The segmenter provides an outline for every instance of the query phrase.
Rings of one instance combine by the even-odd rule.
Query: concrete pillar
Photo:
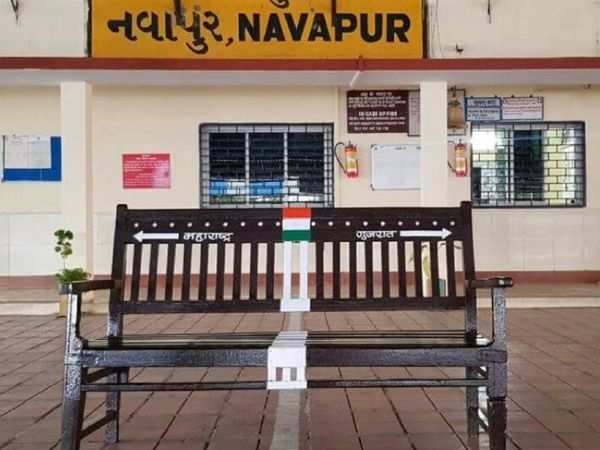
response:
[[[447,206],[448,198],[447,138],[448,132],[447,93],[448,87],[445,81],[430,81],[420,83],[421,150],[421,191],[421,206]]]
[[[91,86],[84,82],[61,82],[61,125],[62,147],[62,163],[61,204],[62,226],[73,231],[74,235],[73,248],[73,254],[68,261],[69,267],[83,267],[88,273],[93,273],[93,266],[92,167],[91,136]]]
[[[448,120],[447,105],[447,82],[437,82],[421,82],[420,87],[421,146],[421,168],[420,179],[421,183],[420,198],[421,206],[430,207],[440,207],[447,206],[448,200],[448,173],[447,162],[448,158],[447,151]],[[430,269],[430,255],[427,251],[428,258],[423,261],[423,289],[426,296],[431,294],[430,288],[431,282],[428,274]],[[446,268],[444,258],[439,264],[441,278],[445,279]]]

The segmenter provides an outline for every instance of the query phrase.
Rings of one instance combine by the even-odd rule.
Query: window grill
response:
[[[333,207],[333,124],[202,124],[200,128],[201,187],[200,192],[200,207],[211,208],[302,206],[311,207]]]
[[[559,122],[511,123],[473,124],[471,129],[472,171],[472,197],[474,206],[485,208],[514,207],[585,207],[585,124],[581,122]]]

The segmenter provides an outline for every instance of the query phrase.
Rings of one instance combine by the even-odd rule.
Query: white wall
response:
[[[380,145],[401,143],[408,144],[420,144],[420,137],[409,137],[405,134],[396,133],[376,134],[347,134],[347,126],[346,89],[340,89],[338,93],[338,116],[336,127],[341,141],[346,142],[350,141],[359,147],[359,178],[347,179],[339,169],[337,175],[336,206],[341,207],[366,207],[371,206],[375,207],[396,206],[418,206],[420,202],[420,191],[374,191],[371,187],[371,175],[370,146],[375,143]],[[341,148],[338,155],[343,159],[343,153]]]
[[[334,88],[226,88],[108,88],[96,87],[94,91],[93,134],[95,213],[96,233],[95,270],[99,273],[109,273],[112,240],[114,211],[117,203],[126,203],[132,208],[183,207],[199,208],[199,124],[212,122],[334,122],[336,108]],[[123,190],[121,181],[122,153],[158,152],[171,153],[172,187],[167,190]]]
[[[101,274],[108,271],[112,238],[114,205],[120,201],[139,207],[198,207],[198,125],[204,121],[228,122],[245,121],[336,121],[336,139],[344,141],[351,140],[360,146],[360,175],[359,179],[348,179],[336,170],[336,206],[407,206],[419,204],[419,191],[371,191],[369,146],[374,143],[417,143],[418,139],[399,134],[361,135],[346,133],[345,90],[337,92],[329,88],[261,89],[209,89],[146,88],[132,89],[96,88],[94,99],[94,147],[96,223],[96,266]],[[592,169],[600,166],[600,153],[595,151],[600,141],[600,90],[536,88],[530,87],[499,88],[468,88],[468,95],[544,95],[546,120],[585,120],[587,127],[587,208],[579,209],[527,210],[476,210],[475,218],[477,262],[479,270],[600,270],[600,239],[595,230],[600,228],[600,199],[593,192],[600,192],[600,177]],[[173,188],[169,191],[141,191],[123,190],[120,185],[121,152],[165,151],[173,153]],[[469,178],[461,179],[451,176],[449,182],[449,197],[453,205],[470,198]],[[114,182],[105,183],[111,176]]]
[[[84,56],[86,52],[87,18],[87,8],[85,0],[20,0],[19,20],[16,20],[9,0],[0,2],[0,56],[63,56],[67,57]]]
[[[488,0],[428,0],[429,10],[429,34],[430,56],[436,58],[521,57],[600,56],[600,0],[491,0],[491,17],[487,13]],[[455,49],[457,44],[465,50],[458,54]]]
[[[121,201],[135,207],[198,207],[198,124],[207,121],[319,121],[336,122],[336,139],[351,139],[360,146],[360,179],[349,180],[336,170],[336,205],[341,206],[373,206],[418,205],[419,192],[374,192],[370,190],[368,147],[373,143],[406,143],[419,141],[402,135],[347,135],[345,128],[345,93],[331,88],[253,89],[148,88],[118,88],[96,87],[94,95],[94,215],[95,271],[106,274],[109,270],[114,208]],[[544,95],[547,120],[585,120],[587,127],[587,159],[588,207],[583,209],[539,210],[479,210],[475,212],[477,260],[480,270],[600,270],[600,197],[600,177],[593,169],[600,166],[600,153],[596,150],[600,144],[600,90],[562,89],[538,91],[534,88],[520,87],[497,89],[467,87],[469,95]],[[600,51],[600,0],[491,0],[491,18],[487,13],[487,0],[427,0],[430,8],[430,45],[432,58],[599,56]],[[63,224],[60,219],[61,199],[60,186],[55,183],[0,183],[0,275],[37,275],[53,273],[60,263],[52,251],[52,231]],[[0,56],[85,56],[87,9],[86,0],[22,0],[19,22],[15,21],[9,1],[0,1]],[[60,103],[58,88],[5,89],[0,87],[0,134],[60,134]],[[165,191],[126,191],[121,188],[121,153],[164,151],[172,154],[173,187]],[[449,179],[449,197],[454,204],[469,197],[469,179]],[[461,53],[454,51],[457,44],[465,50]]]
[[[49,135],[60,136],[60,100],[58,88],[26,88],[4,89],[0,88],[0,135],[20,134]],[[7,200],[0,202],[0,213],[55,213],[60,211],[60,185],[56,183],[0,183],[0,198]]]
[[[579,88],[572,89],[545,87],[537,89],[533,87],[515,87],[502,89],[479,88],[468,89],[468,94],[477,96],[540,95],[545,98],[545,120],[551,121],[570,120],[584,120],[586,125],[586,188],[587,207],[567,209],[514,209],[476,210],[474,214],[475,243],[478,268],[482,270],[510,270],[523,271],[600,270],[600,196],[600,176],[596,170],[600,165],[600,153],[598,149],[600,139],[600,88],[589,89]]]
[[[596,193],[600,192],[600,175],[593,169],[600,166],[600,152],[596,151],[600,143],[600,101],[600,88],[588,89],[580,88],[516,87],[489,88],[485,87],[467,88],[467,96],[481,96],[540,95],[545,97],[545,120],[582,120],[586,122],[586,155],[587,207],[570,209],[475,209],[474,216],[476,263],[479,271],[567,271],[600,270],[600,198]],[[360,146],[361,178],[344,180],[337,199],[338,206],[410,206],[419,204],[418,191],[385,191],[373,192],[370,188],[370,162],[367,156],[370,144],[393,143],[418,143],[419,139],[397,134],[369,135],[350,135],[342,133],[343,140],[351,139]],[[450,173],[448,198],[450,204],[458,204],[461,200],[470,200],[470,177],[458,178]],[[343,92],[340,96],[340,124],[345,124],[345,96]]]
[[[410,206],[419,204],[419,191],[373,192],[370,187],[369,146],[374,143],[416,143],[418,139],[399,134],[359,135],[346,133],[345,92],[330,88],[251,88],[113,88],[95,86],[93,101],[94,231],[94,266],[96,273],[109,274],[116,203],[126,203],[133,207],[199,207],[199,172],[198,125],[204,122],[307,122],[335,122],[336,140],[351,140],[359,145],[360,175],[359,179],[348,179],[336,170],[336,206]],[[476,210],[474,214],[478,270],[544,271],[561,270],[600,270],[600,198],[595,193],[600,192],[600,177],[593,168],[600,167],[600,132],[600,89],[562,89],[523,87],[495,89],[466,87],[468,95],[544,95],[546,120],[585,120],[587,133],[587,187],[588,207],[580,209],[542,209]],[[53,183],[0,183],[0,275],[32,275],[53,273],[60,263],[52,251],[52,231],[60,226],[69,227],[60,220],[60,189]],[[49,88],[0,90],[0,133],[59,133],[59,90]],[[172,155],[172,188],[168,190],[122,190],[121,154],[137,152],[166,152]],[[450,176],[449,197],[454,205],[470,196],[469,179]]]
[[[0,183],[0,276],[11,275],[46,275],[55,271],[60,262],[53,252],[53,231],[60,227],[60,184],[51,182],[39,183],[19,182]],[[22,89],[0,89],[0,135],[14,134],[60,135],[60,108],[58,88],[24,88]]]

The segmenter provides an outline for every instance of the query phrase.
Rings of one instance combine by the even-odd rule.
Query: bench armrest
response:
[[[122,285],[122,280],[115,280],[109,279],[107,280],[92,280],[73,282],[70,287],[70,293],[77,295],[86,292],[101,290],[116,289],[120,288]]]
[[[122,280],[94,280],[74,282],[69,286],[68,301],[68,308],[66,324],[66,340],[65,363],[69,364],[78,360],[80,352],[85,342],[80,333],[81,310],[83,293],[100,290],[115,289],[120,289],[122,286]]]
[[[493,278],[478,280],[466,280],[467,288],[474,289],[480,289],[487,288],[491,289],[492,323],[493,327],[492,331],[493,335],[493,346],[500,350],[506,350],[506,300],[505,289],[513,286],[513,280],[509,277],[497,277]]]
[[[467,280],[467,286],[472,289],[495,288],[506,288],[513,287],[514,284],[512,278],[508,277],[496,277],[492,278],[485,279]]]

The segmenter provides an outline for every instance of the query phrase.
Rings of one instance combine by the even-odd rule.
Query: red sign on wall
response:
[[[171,185],[170,154],[122,154],[123,168],[123,189],[169,189]]]

